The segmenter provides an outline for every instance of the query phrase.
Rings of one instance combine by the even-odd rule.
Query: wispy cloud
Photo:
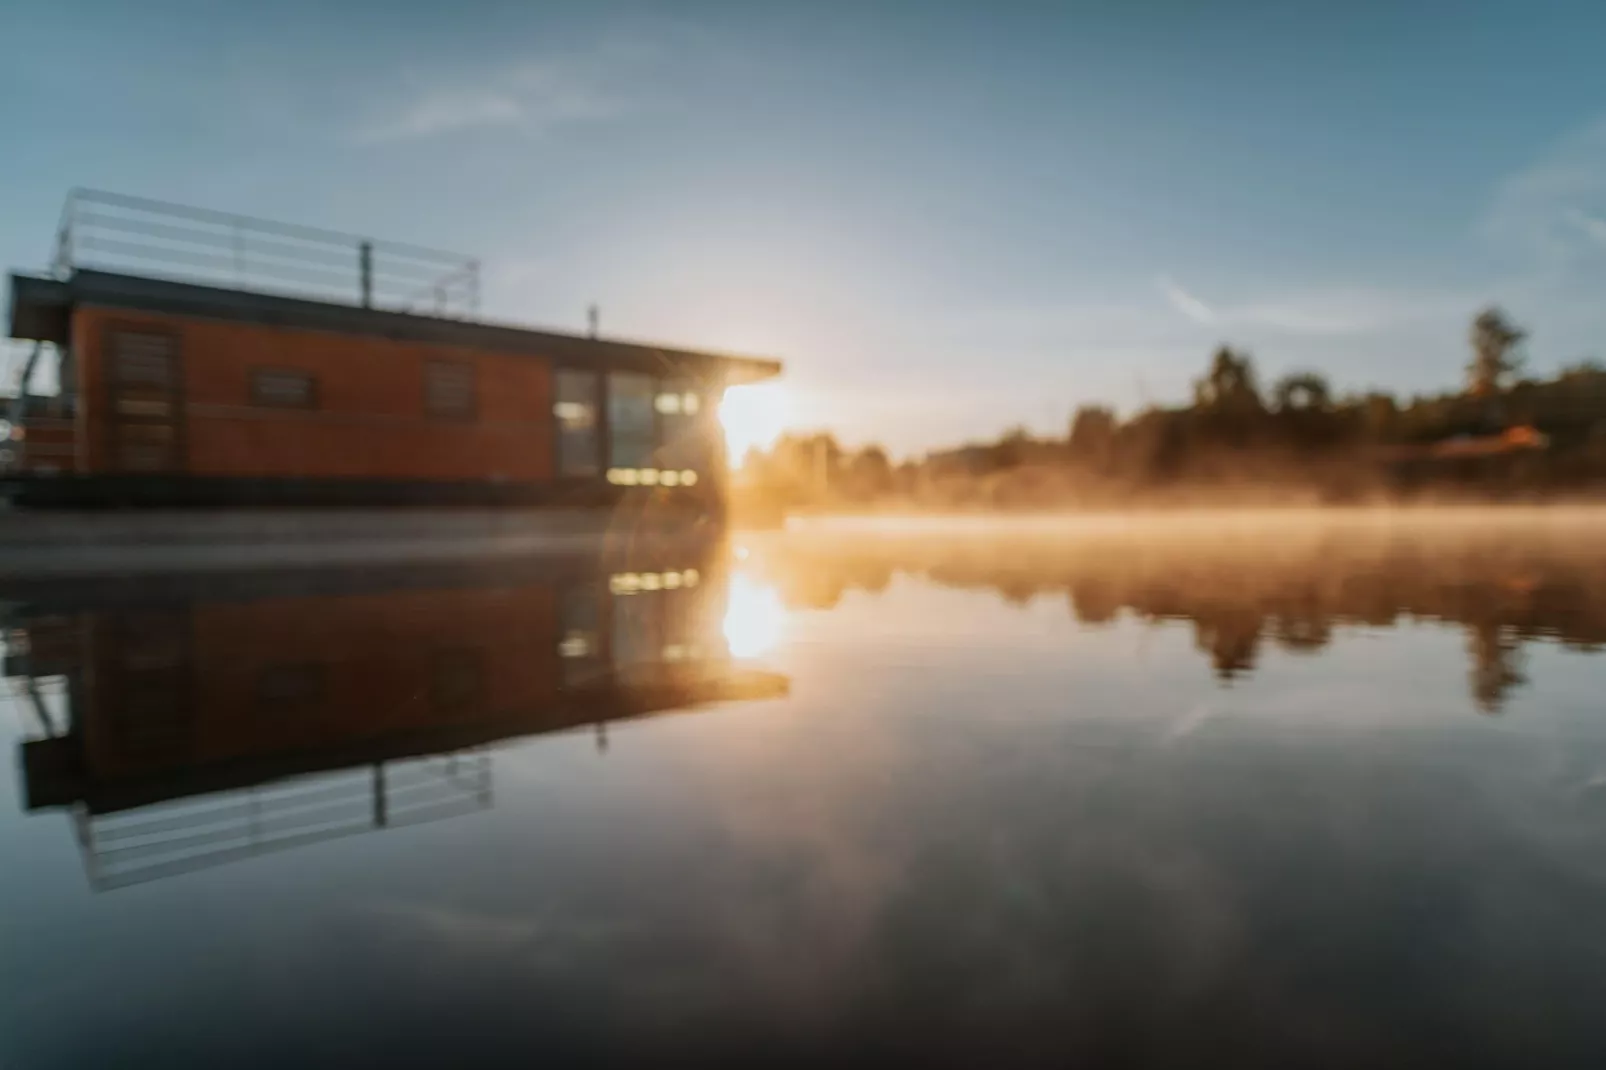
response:
[[[1218,317],[1214,308],[1204,301],[1178,284],[1168,276],[1162,274],[1157,281],[1162,293],[1173,308],[1189,319],[1202,324],[1211,324],[1217,322]]]
[[[1577,209],[1572,209],[1567,212],[1567,218],[1584,234],[1597,243],[1606,246],[1606,220]]]
[[[518,123],[524,118],[525,109],[519,100],[502,91],[482,89],[457,89],[443,88],[431,92],[413,103],[400,115],[363,131],[363,140],[380,141],[412,139],[468,128]]]
[[[359,128],[358,140],[369,143],[413,140],[473,129],[500,128],[536,135],[559,127],[617,118],[645,107],[647,95],[630,91],[623,77],[651,52],[644,45],[611,43],[588,53],[559,57],[539,57],[508,65],[478,79],[448,78],[415,91],[404,105]]]
[[[1324,290],[1278,295],[1269,298],[1235,303],[1211,303],[1164,273],[1155,280],[1161,294],[1172,309],[1194,323],[1227,329],[1262,330],[1278,334],[1321,337],[1351,335],[1376,331],[1404,321],[1438,313],[1450,299],[1449,295],[1395,292],[1372,289]]]
[[[1574,270],[1584,261],[1599,260],[1606,245],[1606,119],[1598,120],[1568,135],[1498,184],[1478,226],[1479,233],[1505,255],[1516,255],[1543,270]]]

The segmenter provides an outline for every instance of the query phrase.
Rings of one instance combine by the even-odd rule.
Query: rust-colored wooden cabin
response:
[[[10,453],[12,499],[25,505],[105,498],[126,503],[253,504],[607,503],[648,486],[656,496],[718,508],[725,461],[716,410],[725,387],[779,374],[779,363],[632,343],[84,267],[59,268],[55,277],[12,274],[10,335],[54,344],[60,354],[61,395],[21,405]]]

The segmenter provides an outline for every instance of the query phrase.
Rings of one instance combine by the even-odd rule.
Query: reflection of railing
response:
[[[476,750],[391,762],[145,807],[124,813],[95,815],[80,807],[74,821],[91,882],[97,889],[107,890],[376,829],[402,827],[488,809],[491,803],[491,757],[486,751]]]
[[[479,297],[478,261],[460,255],[401,243],[373,241],[347,234],[105,192],[76,190],[69,195],[58,232],[55,268],[63,276],[80,267],[183,279],[242,289],[346,301],[366,306],[460,316],[477,313]]]

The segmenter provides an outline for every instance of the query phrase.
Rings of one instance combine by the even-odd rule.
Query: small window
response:
[[[253,405],[282,408],[312,409],[317,407],[316,382],[310,374],[301,371],[286,369],[259,368],[252,371],[251,396]]]
[[[435,650],[432,660],[429,688],[431,710],[446,714],[470,714],[484,711],[485,699],[485,670],[482,652],[476,649],[458,649]]]
[[[176,340],[170,335],[124,331],[117,331],[112,334],[113,374],[117,386],[135,386],[167,389],[174,385]]]
[[[317,663],[270,663],[260,671],[256,685],[256,702],[260,708],[282,711],[299,711],[320,705],[327,693],[327,667]]]
[[[471,364],[431,360],[425,367],[425,407],[429,416],[444,419],[471,420],[475,418],[477,406],[475,372]]]

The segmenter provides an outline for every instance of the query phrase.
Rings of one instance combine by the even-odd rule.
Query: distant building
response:
[[[10,337],[52,344],[59,354],[60,396],[14,402],[6,494],[18,504],[582,504],[606,505],[644,492],[703,509],[721,507],[725,458],[717,406],[725,387],[779,375],[780,363],[491,323],[477,318],[478,268],[474,261],[426,250],[112,195],[74,194],[64,220],[53,274],[11,274]]]

